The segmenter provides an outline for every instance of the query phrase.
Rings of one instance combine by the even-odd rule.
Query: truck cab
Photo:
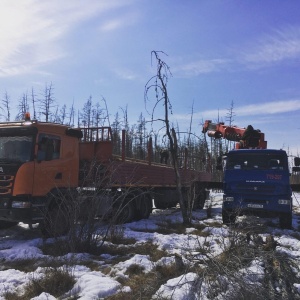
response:
[[[260,149],[241,149],[229,151],[225,160],[223,187],[224,189],[222,212],[223,223],[235,223],[237,215],[250,214],[273,217],[279,217],[280,226],[283,228],[291,228],[292,224],[292,192],[289,180],[290,172],[289,174],[288,160],[286,152],[282,150]]]
[[[70,128],[64,125],[38,122],[27,117],[24,121],[16,122],[8,122],[0,123],[0,228],[7,227],[18,222],[30,223],[37,223],[44,218],[44,211],[51,194],[59,188],[66,188],[78,186],[79,153],[78,140],[82,135],[81,131]]]

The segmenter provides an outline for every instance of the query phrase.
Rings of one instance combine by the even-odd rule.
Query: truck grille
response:
[[[11,194],[12,190],[13,183],[14,179],[14,176],[8,175],[0,175],[0,194]]]
[[[267,200],[259,199],[244,199],[243,202],[247,203],[262,204],[267,204],[268,202]]]
[[[236,187],[236,188],[238,192],[254,193],[267,194],[271,194],[275,192],[276,186],[274,185],[256,185],[238,184]]]

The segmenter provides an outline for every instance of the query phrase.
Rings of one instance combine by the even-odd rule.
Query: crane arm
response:
[[[243,128],[235,126],[227,126],[222,122],[218,123],[214,123],[210,120],[206,120],[204,124],[202,129],[202,133],[207,133],[208,136],[213,138],[218,139],[222,138],[231,141],[240,142],[243,138],[246,128]],[[255,148],[267,149],[267,141],[264,140],[264,133],[260,132],[260,130],[255,130],[256,136],[251,137],[248,141],[246,139],[244,145],[237,143],[236,146],[237,149],[242,148],[254,148],[250,145],[257,144]],[[252,141],[248,142],[252,137]],[[254,138],[257,141],[253,141]]]

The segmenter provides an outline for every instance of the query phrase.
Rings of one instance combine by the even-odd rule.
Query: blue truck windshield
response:
[[[0,160],[3,161],[7,160],[11,161],[22,162],[30,161],[31,159],[33,141],[33,137],[31,136],[0,136]]]
[[[265,170],[269,169],[278,170],[287,170],[288,168],[286,155],[276,154],[265,154],[257,153],[253,154],[245,153],[236,153],[233,155],[228,155],[226,163],[226,169],[231,170]]]

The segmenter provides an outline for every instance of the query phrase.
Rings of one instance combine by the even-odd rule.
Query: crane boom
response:
[[[206,120],[204,124],[202,129],[202,133],[207,133],[208,136],[217,139],[223,138],[228,140],[237,142],[235,148],[238,149],[244,148],[245,149],[256,148],[263,149],[267,149],[267,141],[264,140],[264,134],[259,130],[254,130],[254,135],[249,138],[245,140],[243,144],[239,142],[244,139],[243,137],[247,128],[243,128],[235,126],[230,126],[226,125],[222,122],[214,123],[210,120]]]

